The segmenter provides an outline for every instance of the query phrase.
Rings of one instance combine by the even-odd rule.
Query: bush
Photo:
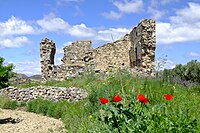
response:
[[[14,74],[15,73],[11,72],[14,68],[13,64],[8,64],[7,66],[3,66],[4,58],[0,57],[0,89],[7,87],[9,84],[8,82],[10,78],[14,76]]]
[[[187,87],[192,87],[196,85],[196,84],[200,84],[200,62],[198,62],[197,60],[193,60],[189,62],[185,65],[180,65],[182,64],[176,65],[176,67],[170,70],[166,69],[163,70],[160,75],[161,77],[162,78],[167,81],[181,84]]]
[[[17,101],[14,101],[10,100],[6,102],[2,108],[7,109],[12,109],[13,110],[17,108],[18,106],[18,105]]]

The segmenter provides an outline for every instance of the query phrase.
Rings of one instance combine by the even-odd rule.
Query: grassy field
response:
[[[42,85],[64,87],[79,87],[88,91],[89,95],[86,99],[75,103],[70,103],[66,101],[61,101],[57,103],[45,100],[39,99],[34,100],[27,103],[21,103],[20,105],[14,102],[1,97],[0,102],[0,108],[10,108],[14,109],[18,106],[26,106],[28,111],[38,113],[56,118],[60,118],[65,124],[67,131],[71,133],[98,132],[110,133],[111,132],[118,132],[122,133],[133,132],[181,132],[179,133],[188,132],[200,132],[200,87],[198,86],[194,88],[185,88],[179,85],[168,83],[156,78],[145,78],[137,77],[123,71],[118,72],[107,76],[103,76],[91,74],[86,74],[80,77],[63,81],[53,81],[41,84],[39,83],[26,84],[18,86],[19,87],[24,88],[32,86]],[[148,99],[148,103],[145,104],[138,100],[138,94],[143,94]],[[118,95],[123,99],[118,102],[113,102],[113,97]],[[110,101],[103,105],[98,98],[106,98]],[[166,100],[165,94],[169,94],[174,97],[170,100]]]

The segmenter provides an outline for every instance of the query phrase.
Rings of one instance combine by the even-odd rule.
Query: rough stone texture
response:
[[[153,20],[149,20],[145,19],[136,27],[131,31],[130,36],[131,42],[132,44],[130,50],[130,67],[133,68],[139,69],[144,72],[148,74],[149,74],[153,73],[153,69],[155,58],[156,40],[155,26],[155,21]]]
[[[131,32],[115,42],[106,44],[95,49],[92,48],[92,41],[79,41],[75,42],[68,46],[64,47],[64,56],[62,59],[62,64],[55,67],[53,59],[55,52],[55,43],[46,38],[40,43],[41,59],[42,81],[50,80],[63,80],[70,77],[74,77],[85,71],[89,71],[93,70],[98,71],[103,71],[105,72],[111,69],[120,68],[134,69],[136,71],[141,73],[145,73],[149,75],[153,75],[154,74],[153,70],[155,54],[156,42],[155,26],[155,21],[150,19],[143,19],[136,27],[135,26]]]
[[[56,51],[56,47],[54,42],[53,41],[46,38],[42,40],[40,44],[40,56],[41,68],[42,76],[42,80],[50,79],[52,76],[54,64],[54,56]]]
[[[33,99],[40,98],[38,97],[45,99],[56,101],[62,100],[77,101],[87,97],[87,92],[79,88],[72,88],[56,87],[38,86],[36,87],[32,87],[24,89],[20,89],[13,87],[8,87],[4,89],[0,90],[0,95],[5,96],[12,100],[23,101],[25,102]]]
[[[125,67],[125,66],[129,68],[130,65],[129,52],[131,46],[130,35],[128,34],[119,40],[115,41],[116,42],[106,44],[95,49],[94,50],[95,68],[95,69],[105,71],[109,70],[111,68],[120,68]]]
[[[93,53],[92,42],[90,41],[76,41],[78,42],[73,42],[72,45],[70,45],[66,47],[64,47],[64,56],[62,60],[63,64],[65,64],[67,66],[76,66],[87,67],[87,68],[92,66],[87,66],[92,63],[93,57]]]

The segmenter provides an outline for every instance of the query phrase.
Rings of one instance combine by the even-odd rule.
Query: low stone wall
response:
[[[31,100],[38,98],[49,99],[47,100],[57,101],[64,100],[73,101],[77,101],[86,98],[88,94],[87,93],[86,91],[79,88],[72,87],[72,88],[57,87],[43,86],[39,86],[35,87],[32,87],[24,89],[20,89],[13,87],[8,87],[4,89],[0,90],[0,95],[7,97],[12,100],[23,101],[25,102]]]

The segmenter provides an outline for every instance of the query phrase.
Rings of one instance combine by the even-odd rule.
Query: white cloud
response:
[[[64,51],[61,47],[60,49],[56,49],[56,54],[63,54],[64,52]]]
[[[62,60],[61,62],[62,57],[58,57],[57,59],[56,57],[55,64],[55,65],[59,65],[63,63]]]
[[[103,12],[105,13],[102,13],[102,16],[106,17],[104,18],[113,19],[118,19],[122,17],[122,13],[118,13],[113,11],[108,12],[110,13]]]
[[[64,31],[66,32],[69,28],[69,24],[62,19],[55,16],[55,14],[51,13],[47,15],[42,19],[37,21],[37,24],[41,27],[44,32],[57,32]]]
[[[86,27],[86,25],[85,24],[81,24],[79,25],[75,25],[70,28],[68,34],[69,34],[74,37],[81,38],[90,38],[95,36],[96,35],[96,31],[91,28]]]
[[[184,24],[182,25],[189,24],[196,23],[200,21],[200,4],[196,3],[194,3],[190,2],[189,4],[188,2],[188,7],[181,9],[177,10],[176,12],[177,16],[174,16],[170,17],[171,21],[176,24]]]
[[[134,0],[130,1],[124,0],[124,2],[118,1],[114,1],[113,3],[118,9],[120,11],[124,13],[137,13],[141,11],[143,7],[143,1],[141,0]]]
[[[182,9],[176,10],[176,16],[174,16],[170,17],[170,23],[168,23],[158,22],[156,26],[157,38],[158,43],[161,44],[170,44],[179,42],[194,41],[200,40],[200,4],[194,3],[190,3],[189,2],[188,7]]]
[[[158,71],[166,69],[173,69],[176,65],[177,63],[174,61],[170,59],[167,59],[167,57],[162,57],[164,58],[160,57],[162,58],[158,58],[155,63],[155,67],[156,71]]]
[[[164,16],[165,15],[165,11],[158,10],[154,8],[149,8],[148,11],[151,15],[151,18],[157,20],[158,20]]]
[[[166,13],[164,10],[160,10],[157,8],[161,6],[159,5],[163,2],[162,1],[165,1],[167,2],[167,0],[163,0],[159,1],[161,0],[157,1],[159,0],[151,0],[149,5],[147,11],[150,15],[151,18],[157,20],[158,20],[163,17]]]
[[[67,41],[69,42],[65,42],[63,45],[63,46],[67,46],[73,43],[71,42],[73,41]]]
[[[4,38],[0,38],[0,48],[11,48],[16,47],[14,48],[20,47],[24,45],[30,44],[31,42],[28,38],[24,36],[19,36],[21,37],[16,37],[12,38],[14,37]]]
[[[178,64],[173,61],[168,59],[166,62],[166,64],[164,66],[165,69],[171,69],[176,68],[174,67]]]
[[[18,35],[29,34],[33,34],[35,31],[32,26],[27,23],[26,21],[22,20],[19,19],[13,16],[9,19],[7,20],[9,21],[4,22],[0,22],[0,37],[3,36]]]
[[[25,61],[15,62],[11,61],[8,63],[13,63],[15,67],[13,71],[18,73],[22,73],[28,76],[34,75],[37,74],[41,74],[40,62],[38,61]]]
[[[68,34],[74,37],[79,38],[89,38],[95,36],[95,30],[91,29],[93,28],[89,28],[84,24],[74,25],[70,25],[64,20],[60,18],[55,16],[55,14],[51,13],[47,15],[42,19],[37,21],[37,24],[43,29],[40,29],[44,32],[59,32],[57,33],[64,32],[62,33]]]
[[[200,57],[200,53],[192,52],[191,53],[190,51],[189,56],[194,57]]]
[[[102,30],[98,31],[98,34],[96,38],[94,39],[108,42],[110,42],[114,41],[120,38],[131,31],[131,29],[121,28],[110,28],[107,30]]]
[[[31,26],[33,25],[27,24],[29,23],[25,21],[20,19],[13,16],[12,17],[8,19],[8,20],[4,22],[0,22],[0,48],[7,48],[20,47],[24,45],[30,44],[32,42],[24,35],[31,34],[35,34],[36,32],[36,30]]]
[[[164,5],[168,4],[172,2],[176,2],[180,0],[159,0],[159,2],[163,5]]]

